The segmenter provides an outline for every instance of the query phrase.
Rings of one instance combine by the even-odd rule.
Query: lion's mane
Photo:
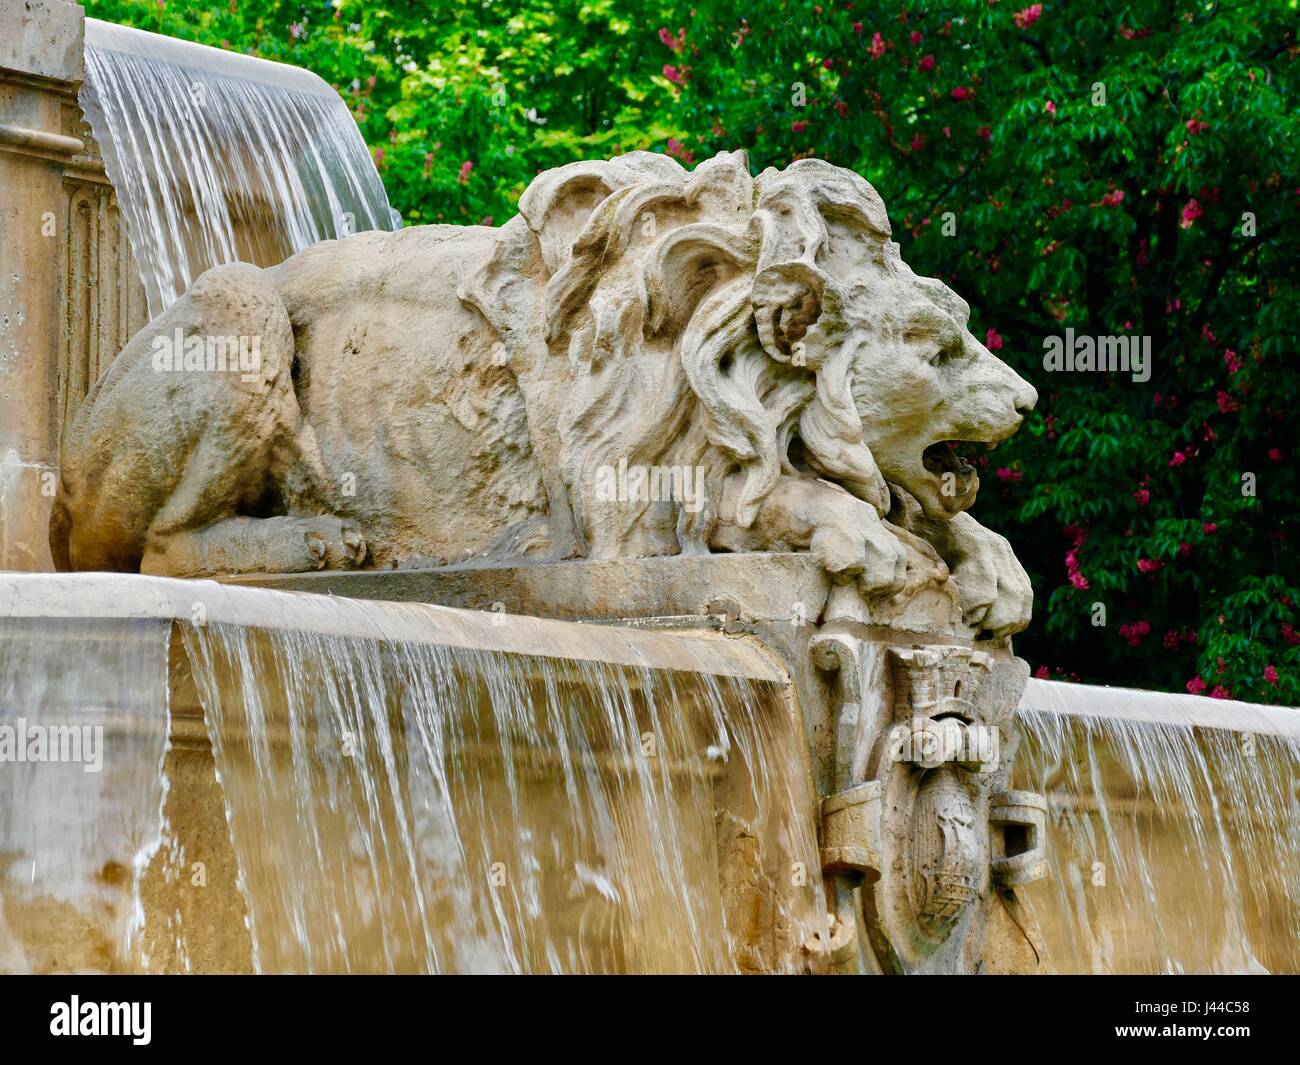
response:
[[[794,473],[793,453],[803,469],[842,484],[885,514],[889,492],[864,438],[853,395],[852,344],[845,342],[842,314],[848,293],[817,262],[828,241],[828,219],[850,227],[870,251],[870,264],[884,274],[910,272],[892,241],[884,203],[867,182],[851,172],[811,158],[752,177],[744,152],[723,153],[688,171],[664,155],[636,152],[607,161],[579,161],[539,175],[519,199],[519,216],[502,228],[489,258],[468,273],[458,295],[482,314],[500,339],[499,352],[516,377],[563,372],[565,398],[557,417],[559,475],[584,553],[593,558],[705,551],[719,521],[747,530],[782,472]],[[704,470],[704,506],[692,515],[674,503],[601,501],[593,489],[600,467],[695,467]],[[801,342],[815,328],[818,343]]]

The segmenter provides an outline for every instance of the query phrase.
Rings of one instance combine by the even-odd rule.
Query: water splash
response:
[[[85,25],[85,80],[79,99],[102,153],[107,173],[116,191],[153,317],[168,307],[209,267],[238,260],[269,267],[318,241],[364,230],[401,228],[359,130],[339,95],[315,74],[301,69],[87,18]]]
[[[158,620],[110,619],[87,621],[0,617],[0,972],[140,971],[148,967],[140,936],[144,918],[139,888],[141,874],[163,839],[162,810],[166,792],[161,767],[168,743],[167,624]]]
[[[1031,681],[1020,710],[1025,734],[1016,771],[1020,784],[1048,795],[1050,875],[1026,889],[1045,938],[1050,962],[1061,972],[1300,972],[1300,712],[1170,695]]]

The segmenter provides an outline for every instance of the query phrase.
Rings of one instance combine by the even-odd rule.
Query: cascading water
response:
[[[1025,732],[1016,767],[1019,784],[1048,796],[1050,876],[1027,888],[1053,967],[1064,972],[1300,972],[1300,711],[1158,693],[1031,681],[1022,702],[1021,719]]]
[[[255,962],[262,971],[713,972],[731,969],[713,829],[712,779],[728,756],[758,770],[764,795],[791,793],[773,774],[753,736],[758,711],[771,697],[747,681],[553,659],[516,658],[432,645],[384,645],[356,638],[212,625],[184,630],[213,740],[249,908]],[[802,853],[816,853],[810,830]]]
[[[85,80],[79,99],[102,153],[108,177],[115,188],[153,317],[175,301],[203,271],[220,264],[241,260],[269,267],[318,241],[364,230],[401,228],[359,130],[340,97],[314,72],[87,18],[85,32]]]
[[[27,706],[32,718],[54,723],[79,704],[114,706],[117,731],[136,740],[114,772],[154,783],[113,816],[131,830],[114,853],[133,920],[116,919],[124,950],[82,968],[202,970],[203,936],[241,939],[205,921],[221,904],[215,833],[185,832],[197,786],[167,754],[168,773],[182,773],[168,803],[158,769],[168,735],[166,636],[176,618],[183,643],[173,646],[171,685],[188,659],[220,786],[219,827],[248,932],[249,965],[261,972],[714,972],[814,965],[800,950],[825,920],[819,877],[796,874],[816,867],[817,845],[806,768],[791,741],[798,733],[781,675],[752,647],[721,638],[675,636],[472,613],[416,604],[377,603],[136,577],[28,575],[0,579],[0,609],[18,642],[6,643],[0,720]],[[86,847],[102,799],[52,785],[28,794],[24,777],[4,777],[14,783],[0,812],[0,841],[58,820],[77,826],[74,834],[50,837],[49,850],[80,866],[69,874],[46,862],[32,887],[42,899],[59,894],[44,879],[48,868],[91,903],[105,843]],[[149,672],[125,660],[37,651],[48,637],[81,629],[111,643],[114,625],[138,626],[151,652]],[[7,906],[29,876],[28,847],[16,846],[0,889]],[[134,619],[72,620],[76,613],[123,612]],[[177,737],[186,709],[173,701],[171,734]],[[63,676],[37,690],[21,677]],[[62,968],[56,960],[26,959],[26,968]],[[139,936],[141,894],[148,920]],[[108,697],[128,689],[134,702]],[[0,969],[20,966],[0,954]]]
[[[142,872],[161,843],[165,781],[160,770],[168,742],[167,623],[151,619],[108,619],[89,621],[5,617],[0,603],[0,972],[137,971],[148,966],[141,949],[142,908],[138,887]]]

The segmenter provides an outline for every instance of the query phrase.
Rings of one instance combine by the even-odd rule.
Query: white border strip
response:
[[[110,573],[0,574],[0,618],[93,619],[154,619],[190,623],[200,611],[208,622],[418,644],[431,644],[500,653],[603,662],[626,666],[740,677],[783,685],[791,683],[786,672],[755,640],[703,633],[687,635],[459,609],[430,604],[366,600],[223,584],[209,580],[193,580]]]

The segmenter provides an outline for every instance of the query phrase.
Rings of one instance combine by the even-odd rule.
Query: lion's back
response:
[[[393,556],[447,554],[455,547],[484,546],[499,537],[502,525],[526,520],[545,504],[540,476],[532,465],[528,426],[514,378],[492,360],[498,335],[456,295],[462,276],[488,254],[498,231],[485,227],[429,226],[388,233],[365,233],[311,247],[270,271],[288,311],[295,335],[294,386],[305,421],[311,426],[330,485],[345,483],[350,494],[324,501],[391,545]]]

